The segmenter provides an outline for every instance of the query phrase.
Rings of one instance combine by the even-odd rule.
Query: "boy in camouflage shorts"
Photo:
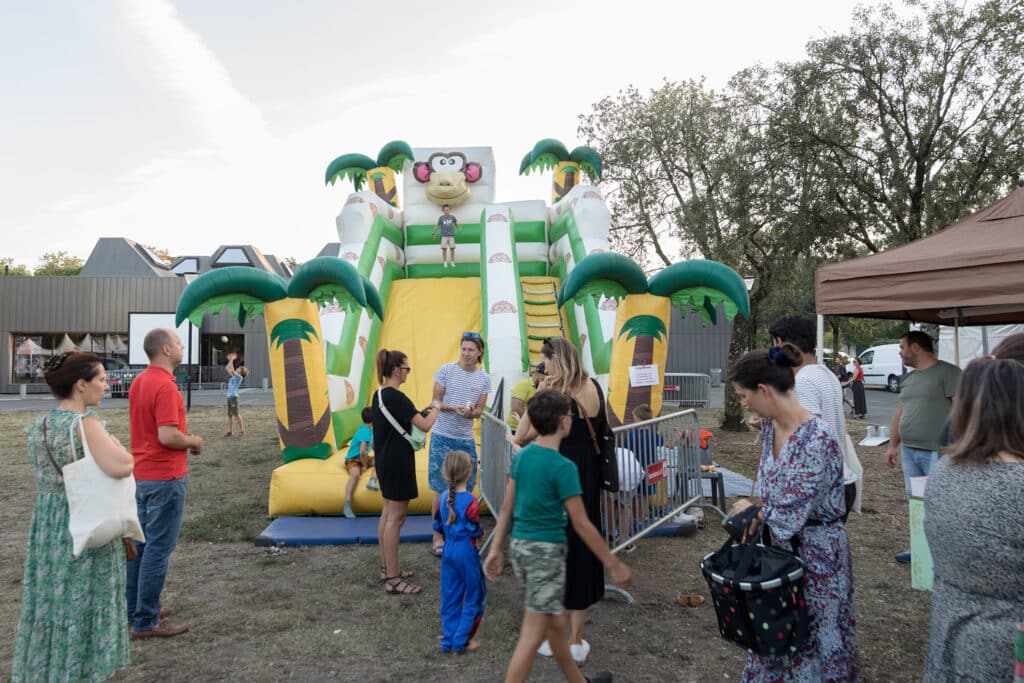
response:
[[[576,465],[558,452],[559,445],[572,427],[569,399],[559,392],[544,389],[530,400],[527,407],[530,422],[538,433],[534,442],[522,449],[513,460],[505,497],[484,566],[486,576],[493,581],[500,575],[504,565],[504,541],[509,529],[510,520],[514,519],[510,551],[514,571],[524,587],[525,609],[519,639],[506,673],[505,683],[526,680],[532,668],[537,649],[545,639],[549,641],[554,657],[567,681],[611,681],[611,674],[602,671],[593,678],[583,677],[571,656],[566,631],[566,618],[562,604],[565,582],[566,534],[567,518],[579,537],[607,568],[612,583],[624,587],[630,586],[631,570],[608,551],[599,532],[588,519],[582,502],[579,475]]]

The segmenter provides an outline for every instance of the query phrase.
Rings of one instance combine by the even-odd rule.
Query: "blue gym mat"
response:
[[[331,517],[281,516],[274,520],[255,540],[256,546],[279,546],[369,544],[377,544],[379,516],[363,516],[352,519],[341,516]],[[409,515],[401,529],[400,542],[429,542],[432,538],[432,518],[427,515]]]

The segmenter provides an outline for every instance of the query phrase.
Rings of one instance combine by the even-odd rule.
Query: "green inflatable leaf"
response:
[[[332,455],[332,449],[329,443],[322,442],[307,448],[292,446],[287,446],[282,451],[283,462],[286,464],[293,461],[303,459],[311,459],[326,460]]]
[[[412,160],[414,156],[412,149],[406,142],[399,140],[395,140],[385,144],[378,153],[376,166],[386,166],[397,173],[402,173],[405,160]]]

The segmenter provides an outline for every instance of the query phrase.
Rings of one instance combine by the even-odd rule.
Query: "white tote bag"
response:
[[[49,443],[45,443],[51,462],[63,478],[69,510],[69,529],[73,543],[73,555],[77,558],[83,551],[100,547],[116,539],[128,537],[143,543],[145,538],[139,522],[135,498],[136,484],[134,477],[114,478],[105,473],[94,460],[86,439],[81,417],[75,419],[70,428],[71,443],[74,444],[74,429],[78,427],[84,456],[59,469],[49,452]],[[46,440],[44,420],[44,441]]]

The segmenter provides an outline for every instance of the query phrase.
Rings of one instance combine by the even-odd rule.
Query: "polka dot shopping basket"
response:
[[[766,656],[790,654],[810,640],[809,617],[805,599],[805,579],[803,562],[796,554],[775,546],[751,543],[738,544],[729,539],[720,549],[705,556],[700,563],[701,570],[709,586],[722,637],[751,652]]]

